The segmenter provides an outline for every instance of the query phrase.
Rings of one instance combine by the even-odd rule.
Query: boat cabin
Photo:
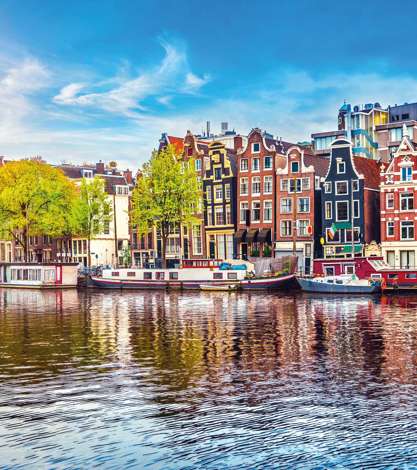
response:
[[[64,288],[77,286],[78,263],[47,263],[43,264],[31,263],[4,263],[0,265],[0,287],[44,288]]]

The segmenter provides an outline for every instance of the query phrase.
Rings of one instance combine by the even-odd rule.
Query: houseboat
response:
[[[0,287],[29,288],[42,289],[73,288],[77,286],[78,263],[44,263],[40,264],[34,263],[2,263],[0,266]]]
[[[306,292],[333,294],[374,294],[380,292],[380,284],[377,279],[373,280],[360,279],[355,275],[342,275],[338,276],[330,276],[307,279],[305,278],[296,278],[302,290]]]

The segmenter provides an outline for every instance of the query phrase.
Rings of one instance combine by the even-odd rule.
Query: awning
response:
[[[246,236],[246,242],[249,243],[253,243],[255,240],[256,236],[258,232],[258,229],[249,229]]]
[[[349,222],[337,222],[333,224],[334,229],[337,230],[346,229],[350,229],[352,228],[352,224]]]
[[[342,248],[341,252],[344,253],[352,253],[352,245],[344,245]],[[355,245],[354,248],[354,252],[357,253],[358,253],[362,251],[362,245]]]
[[[270,243],[271,241],[271,229],[261,229],[258,234],[257,237],[257,242],[260,243]]]
[[[235,232],[234,237],[237,242],[237,243],[241,243],[245,241],[246,236],[246,232],[248,232],[244,229],[240,229]]]

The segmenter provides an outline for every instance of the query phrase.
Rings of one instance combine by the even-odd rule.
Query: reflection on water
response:
[[[271,294],[93,292],[0,290],[0,466],[53,467],[84,467],[185,469],[190,468],[417,468],[417,402],[417,297],[343,298]]]

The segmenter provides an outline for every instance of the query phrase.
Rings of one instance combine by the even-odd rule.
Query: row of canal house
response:
[[[373,160],[352,156],[352,145],[348,140],[338,139],[332,143],[330,158],[314,155],[311,151],[273,137],[256,128],[245,138],[236,135],[233,148],[228,148],[224,143],[215,141],[209,142],[200,140],[190,132],[182,139],[163,134],[160,146],[171,144],[175,145],[179,154],[186,160],[192,158],[202,183],[203,199],[196,215],[200,222],[190,227],[181,227],[171,235],[168,243],[167,256],[174,262],[184,259],[214,258],[218,259],[260,257],[280,257],[295,253],[299,260],[299,270],[307,274],[311,273],[313,268],[313,258],[352,257],[352,250],[357,257],[364,252],[365,245],[373,241],[380,242],[379,206],[380,202],[380,166]],[[136,251],[145,252],[147,259],[158,258],[160,250],[160,239],[155,231],[145,238],[148,245]],[[142,256],[134,255],[135,264],[141,264]]]

